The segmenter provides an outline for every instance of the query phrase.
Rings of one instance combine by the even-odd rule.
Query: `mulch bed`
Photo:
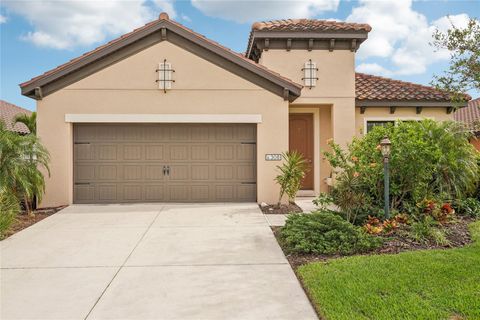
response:
[[[462,247],[472,242],[468,228],[468,224],[474,221],[473,219],[469,218],[458,217],[456,223],[452,223],[445,225],[446,231],[446,236],[449,241],[449,245],[437,245],[433,243],[422,243],[416,242],[409,238],[405,237],[405,230],[399,229],[393,234],[380,236],[384,238],[384,242],[383,246],[369,253],[362,255],[385,254],[397,254],[401,252],[408,251],[432,249],[445,249]],[[294,254],[286,252],[284,247],[283,247],[279,236],[280,234],[281,227],[271,227],[274,234],[292,268],[295,270],[302,265],[313,262],[326,261],[332,259],[345,257],[341,255],[328,255],[306,254]]]
[[[17,215],[14,222],[6,233],[4,239],[5,239],[22,230],[29,227],[34,224],[54,214],[60,210],[66,207],[65,205],[60,207],[39,209],[34,211],[34,215],[29,215],[23,212]]]
[[[283,214],[296,213],[300,213],[304,211],[298,206],[298,205],[290,203],[291,204],[283,204],[279,206],[277,205],[259,205],[260,208],[264,214]]]

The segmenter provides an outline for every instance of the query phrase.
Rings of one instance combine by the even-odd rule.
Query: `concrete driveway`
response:
[[[1,319],[317,319],[314,311],[256,204],[219,204],[169,205],[139,205],[71,206],[0,243],[1,255]]]

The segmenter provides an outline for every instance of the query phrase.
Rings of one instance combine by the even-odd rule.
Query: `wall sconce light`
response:
[[[161,63],[159,63],[159,67],[156,71],[158,74],[158,78],[156,81],[159,85],[159,89],[163,89],[166,94],[167,90],[172,88],[172,83],[176,81],[172,79],[172,74],[176,71],[172,69],[171,63],[168,63],[166,59]]]
[[[304,67],[302,70],[304,73],[304,77],[301,79],[304,81],[304,85],[306,86],[310,89],[312,89],[312,87],[316,86],[316,82],[318,79],[317,74],[318,68],[316,67],[316,63],[309,59],[309,61],[305,62]]]

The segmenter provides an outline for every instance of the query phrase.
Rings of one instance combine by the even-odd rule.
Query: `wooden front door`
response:
[[[304,156],[308,164],[308,171],[302,183],[302,190],[314,190],[314,168],[313,164],[314,158],[313,127],[313,114],[289,114],[289,151],[297,151]]]

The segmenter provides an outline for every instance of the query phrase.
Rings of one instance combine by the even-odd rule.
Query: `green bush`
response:
[[[334,170],[336,181],[332,194],[335,203],[345,212],[350,212],[352,216],[364,215],[371,210],[373,215],[383,207],[383,166],[379,143],[384,136],[388,136],[392,143],[390,162],[390,186],[391,208],[400,212],[407,212],[411,209],[415,209],[415,205],[426,198],[445,199],[463,199],[474,191],[479,177],[476,152],[473,147],[468,141],[469,134],[459,128],[455,122],[436,122],[430,119],[422,121],[400,122],[396,126],[388,125],[384,127],[378,126],[361,138],[354,138],[346,151],[334,143],[329,143],[332,151],[324,153]]]
[[[359,227],[353,225],[345,220],[341,217],[330,212],[321,211],[317,211],[309,214],[294,214],[289,216],[284,227],[281,230],[281,240],[289,252],[296,253],[304,253],[325,254],[329,255],[336,254],[350,254],[366,252],[379,247],[382,243],[381,239],[368,235]]]
[[[474,218],[480,218],[480,202],[478,199],[474,198],[469,198],[465,199],[461,199],[454,201],[453,205],[455,210],[457,214],[467,216]]]

